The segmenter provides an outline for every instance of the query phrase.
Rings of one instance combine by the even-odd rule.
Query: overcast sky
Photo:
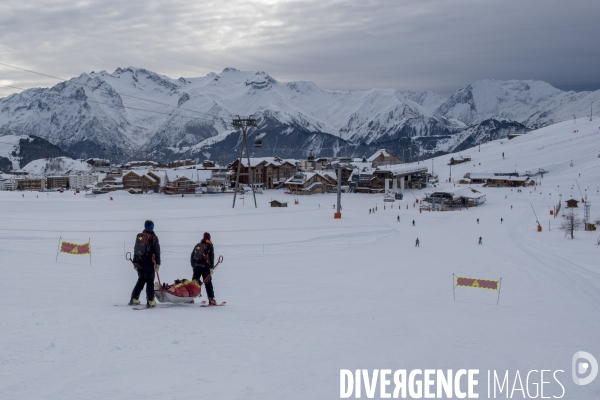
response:
[[[349,1],[325,0],[234,0],[214,1],[192,0],[154,1],[145,0],[61,1],[1,0],[0,5],[0,62],[68,79],[86,72],[105,70],[112,73],[117,67],[140,67],[174,78],[200,76],[232,67],[242,70],[265,71],[279,81],[310,80],[325,89],[354,90],[381,88],[422,91],[431,90],[446,95],[479,79],[542,79],[563,90],[600,90],[600,0],[371,0]],[[13,85],[21,87],[52,86],[59,81],[0,66],[0,85]],[[15,89],[0,87],[0,97],[13,93]]]

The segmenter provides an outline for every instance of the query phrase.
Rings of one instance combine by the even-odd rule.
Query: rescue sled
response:
[[[180,297],[166,291],[155,291],[155,298],[158,302],[163,303],[193,303],[195,298],[203,296],[200,293],[198,296],[192,297]]]
[[[171,284],[160,284],[160,281],[155,283],[155,296],[156,300],[162,303],[193,303],[195,298],[201,297],[201,285],[196,281],[185,279],[180,279]]]
[[[172,285],[160,283],[160,277],[157,270],[156,275],[159,281],[154,283],[154,292],[156,300],[162,303],[193,303],[195,298],[202,296],[201,291],[201,287],[212,277],[209,274],[201,284],[193,280],[183,279],[176,280]],[[131,252],[126,252],[126,259],[132,263],[135,270],[136,266],[131,257]],[[214,271],[223,260],[223,256],[219,256],[213,270]]]

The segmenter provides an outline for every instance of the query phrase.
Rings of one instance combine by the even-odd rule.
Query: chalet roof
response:
[[[144,176],[148,178],[149,179],[160,182],[161,180],[159,173],[155,170],[141,169],[136,169],[134,170],[130,170],[122,175],[124,177],[130,174],[134,174],[140,177],[140,178]],[[154,176],[150,176],[149,173],[152,172]]]
[[[478,199],[486,196],[482,193],[474,189],[470,188],[461,188],[456,190],[453,192],[463,198],[470,199]]]
[[[509,181],[518,182],[527,182],[525,181],[532,180],[527,176],[520,177],[510,176],[495,176],[491,178],[488,179],[497,180]]]
[[[335,173],[327,171],[317,171],[317,173],[318,173],[326,177],[327,177],[335,182],[337,182],[337,176]]]
[[[352,165],[362,170],[365,168],[369,169],[370,170],[374,170],[376,169],[372,167],[372,163],[370,162],[362,162],[362,160],[358,162],[352,162]]]
[[[467,175],[469,175],[470,179],[488,179],[497,178],[497,176],[493,173],[471,173]]]
[[[376,169],[371,167],[369,163],[369,166],[364,166],[359,168],[355,168],[351,174],[350,175],[349,179],[352,180],[357,178],[353,178],[354,176],[358,176],[358,180],[362,182],[369,181],[373,179],[374,178],[373,174]],[[362,163],[360,164],[364,164],[366,163]]]
[[[159,163],[155,161],[150,160],[146,161],[142,160],[133,160],[124,164],[126,166],[149,165],[158,165]]]
[[[122,176],[108,176],[99,181],[104,182],[109,182],[122,183],[123,179]]]
[[[412,163],[410,164],[400,164],[385,166],[381,166],[376,169],[379,171],[387,171],[391,172],[395,176],[403,176],[410,175],[418,173],[425,173],[429,170],[425,165],[421,164],[416,164]]]
[[[256,158],[250,157],[250,165],[253,167],[257,166],[262,163],[264,163],[266,167],[270,165],[277,166],[281,166],[287,163],[291,165],[291,166],[295,166],[297,160],[293,159],[282,159],[278,157],[266,157]],[[244,167],[248,167],[248,158],[242,158],[241,163]]]
[[[181,178],[186,178],[194,182],[198,181],[198,174],[199,172],[195,169],[164,169],[164,176],[171,182],[175,181]]]
[[[370,162],[371,162],[381,155],[382,156],[388,158],[392,156],[394,156],[389,152],[385,149],[380,149],[377,151],[366,160]]]
[[[331,183],[337,182],[337,177],[333,172],[317,171],[306,172],[296,173],[290,178],[285,181],[285,183],[292,184],[302,184],[314,177],[316,175],[323,177],[326,181],[333,182]]]
[[[448,195],[453,199],[458,199],[462,196],[456,191],[452,190],[441,190],[428,194],[427,192],[426,195],[428,197],[442,197],[442,195]]]

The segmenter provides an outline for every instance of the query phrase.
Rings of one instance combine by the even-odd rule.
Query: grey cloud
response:
[[[32,2],[11,0],[0,3],[0,61],[68,78],[94,70],[112,71],[117,67],[138,66],[176,78],[199,76],[228,66],[246,70],[264,70],[280,80],[312,80],[322,88],[355,90],[382,87],[417,90],[432,90],[447,94],[478,79],[541,79],[562,88],[599,89],[600,83],[597,72],[600,65],[600,54],[598,42],[600,6],[598,1],[518,0],[488,1],[475,0],[305,1],[246,0],[189,2],[129,1]],[[54,85],[54,81],[1,67],[0,82],[10,81],[25,87]]]

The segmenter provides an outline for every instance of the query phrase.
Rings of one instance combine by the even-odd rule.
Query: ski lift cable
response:
[[[42,137],[36,134],[34,134],[17,129],[4,127],[0,127],[0,132],[2,131],[16,133],[23,135],[40,137],[43,139],[56,139],[58,140],[62,138],[55,136],[48,136]],[[142,147],[138,149],[133,151],[132,153],[127,153],[130,155],[137,155],[144,151],[143,147],[147,145],[143,145]],[[116,153],[112,151],[110,150],[112,149],[106,149],[105,152],[110,155],[115,155]]]
[[[62,82],[69,82],[73,84],[78,85],[92,89],[96,89],[86,84],[83,84],[78,82],[70,81],[61,78],[31,70],[3,63],[0,62],[0,65],[16,69],[35,74],[47,77],[58,80]],[[132,98],[157,104],[175,108],[182,109],[193,112],[210,116],[221,120],[221,117],[217,116],[213,114],[203,112],[195,110],[186,109],[176,106],[165,103],[155,101],[131,95],[125,94],[119,94],[120,96]],[[18,88],[13,86],[5,86],[7,87],[11,87]],[[28,90],[20,88],[18,89],[24,90]],[[143,111],[149,111],[148,109]]]
[[[582,192],[581,191],[580,186],[577,179],[575,179],[576,181],[577,186],[580,193],[582,200],[584,197],[584,196]]]
[[[81,100],[83,99],[77,99],[67,96],[56,93],[43,92],[42,95],[51,95],[65,98],[70,100],[88,102],[95,103],[103,105],[114,108],[119,108],[147,112],[165,115],[171,116],[175,113],[169,113],[138,108],[128,106],[111,104],[89,99]],[[181,115],[181,117],[200,120],[203,121],[210,121],[207,119],[203,119],[199,117],[192,117]],[[7,87],[16,88],[22,90],[28,90],[26,89],[15,86],[10,85],[0,86],[1,87]]]
[[[130,107],[116,105],[112,104],[105,103],[87,99],[88,100],[73,99],[73,98],[55,93],[43,93],[46,94],[53,95],[66,98],[72,100],[97,103],[100,104],[115,108],[131,109],[140,111],[144,111],[166,115],[172,116],[177,114],[173,113],[166,113],[157,111],[147,110]],[[12,128],[0,127],[0,129],[7,131],[11,131],[27,135],[40,136],[38,135],[22,131]],[[143,145],[138,149],[132,153],[133,155],[138,154],[144,151],[144,147],[150,145],[147,143]],[[57,136],[47,135],[42,138],[60,140],[61,138]],[[181,117],[200,120],[207,121],[197,117],[191,117],[179,114],[180,118]],[[25,90],[25,89],[14,86],[6,85],[8,87],[12,87]]]
[[[539,225],[537,226],[541,226],[539,222],[539,220],[536,213],[535,212],[534,208],[531,202],[530,203],[532,210],[533,211],[536,218],[536,223]]]

